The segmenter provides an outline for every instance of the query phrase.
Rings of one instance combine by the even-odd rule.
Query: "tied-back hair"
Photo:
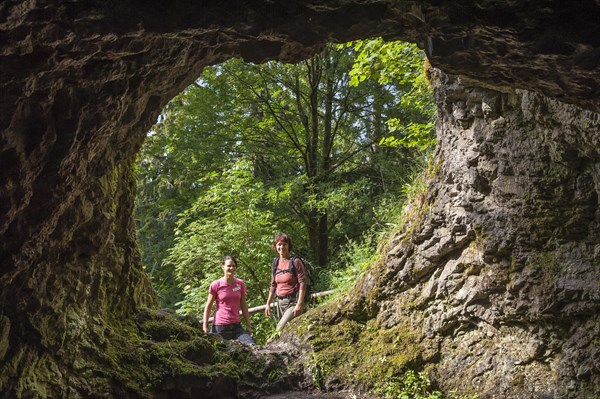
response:
[[[288,244],[289,250],[291,253],[293,247],[292,242],[292,240],[290,236],[284,233],[280,233],[275,236],[275,237],[272,243],[272,249],[276,251],[276,244],[281,241],[281,242],[285,242]]]
[[[224,265],[227,260],[232,260],[237,268],[238,263],[236,257],[231,255],[224,255],[222,259],[222,263],[220,264]]]

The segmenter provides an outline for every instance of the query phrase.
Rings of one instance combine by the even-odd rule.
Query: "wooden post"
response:
[[[329,291],[325,291],[311,294],[311,298],[316,298],[332,294],[335,290],[327,290]],[[253,314],[262,311],[266,308],[266,305],[259,305],[261,306],[256,306],[248,309],[249,314]],[[213,322],[213,317],[210,317],[208,321],[211,323]],[[275,306],[274,302],[270,304],[271,308]],[[200,320],[200,324],[202,324],[202,320]],[[240,310],[240,314],[241,316],[241,312]]]

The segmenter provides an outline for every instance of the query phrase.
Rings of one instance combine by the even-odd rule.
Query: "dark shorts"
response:
[[[229,340],[237,340],[245,344],[255,344],[252,338],[243,328],[240,323],[233,323],[235,324],[221,325],[212,325],[212,332],[221,335],[224,339]]]

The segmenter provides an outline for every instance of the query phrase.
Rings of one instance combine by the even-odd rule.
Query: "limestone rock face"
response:
[[[112,375],[84,379],[106,351],[105,346],[139,308],[154,305],[153,293],[141,269],[132,220],[133,188],[128,165],[164,104],[198,76],[203,67],[237,55],[257,63],[271,58],[289,62],[311,56],[326,40],[341,41],[378,35],[416,42],[427,51],[433,65],[471,82],[468,87],[483,86],[507,91],[506,97],[490,94],[475,108],[458,89],[447,101],[453,112],[440,127],[447,139],[440,152],[464,151],[467,169],[458,156],[446,174],[448,189],[439,182],[428,195],[438,218],[416,230],[421,240],[417,275],[433,279],[428,297],[456,291],[486,323],[525,312],[535,323],[519,327],[527,333],[549,312],[568,312],[571,330],[537,330],[535,338],[553,338],[541,355],[574,348],[564,365],[583,359],[576,373],[566,367],[555,378],[569,375],[581,382],[599,371],[586,365],[585,331],[596,292],[587,288],[598,251],[592,240],[597,237],[597,124],[578,120],[584,112],[544,98],[541,94],[596,112],[600,111],[600,4],[593,0],[571,2],[463,1],[257,1],[155,2],[10,0],[0,3],[0,351],[0,392],[15,397],[89,397],[89,385],[126,384]],[[481,284],[476,276],[505,269],[508,258],[515,265],[505,282],[513,287],[506,292],[490,284],[492,307],[481,306],[482,297],[470,298],[468,285],[453,286],[462,266],[448,261],[469,247],[475,254],[480,241],[485,262],[473,269],[470,284]],[[459,145],[481,120],[488,124],[482,144]],[[427,319],[432,331],[452,331],[449,314]],[[560,289],[551,305],[544,287],[532,283],[538,279]],[[524,109],[518,130],[507,105]],[[389,268],[401,274],[403,260],[390,260]],[[501,160],[513,153],[523,161],[514,165]],[[400,279],[384,291],[391,297],[404,280]],[[551,172],[552,180],[540,179],[530,171]],[[514,203],[523,213],[496,211]],[[539,267],[546,261],[553,266],[568,262],[568,269]],[[387,298],[381,307],[383,321],[391,305]],[[448,338],[441,343],[449,347],[464,341]],[[525,153],[522,146],[539,146],[539,152]],[[118,391],[122,397],[139,395],[138,391]],[[539,93],[516,94],[511,88],[525,89]],[[563,115],[573,128],[561,129],[566,121],[555,115]],[[529,293],[520,303],[509,296],[519,296]],[[464,132],[447,128],[455,122]],[[532,359],[542,356],[532,348]],[[526,161],[535,154],[531,168]],[[456,204],[444,198],[461,199]],[[448,235],[437,226],[447,226]]]
[[[539,397],[572,398],[597,396],[600,383],[600,354],[597,339],[600,333],[600,210],[598,206],[600,187],[600,114],[582,110],[525,90],[504,93],[466,86],[460,80],[443,76],[437,95],[440,111],[436,172],[422,201],[411,204],[406,214],[413,218],[403,233],[392,241],[379,280],[377,321],[387,329],[408,320],[421,335],[423,347],[434,353],[438,383],[447,388],[467,388],[486,397],[535,398]]]
[[[439,114],[437,129],[438,147],[427,175],[427,189],[420,193],[406,206],[402,227],[381,250],[381,257],[365,274],[358,285],[339,302],[306,315],[305,321],[298,321],[300,333],[283,336],[303,349],[297,354],[303,362],[322,363],[320,384],[329,390],[347,386],[359,391],[366,388],[394,392],[407,369],[425,370],[437,387],[471,397],[475,393],[480,398],[595,398],[600,394],[600,242],[600,210],[597,203],[600,186],[600,115],[526,90],[496,91],[466,84],[462,79],[433,70]]]

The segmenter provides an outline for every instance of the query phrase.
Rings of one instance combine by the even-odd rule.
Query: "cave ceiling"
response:
[[[0,89],[1,93],[0,134],[0,217],[1,251],[13,255],[34,252],[52,237],[68,238],[68,234],[56,234],[59,219],[71,207],[78,207],[75,195],[88,178],[100,176],[135,153],[165,103],[198,77],[204,67],[239,55],[249,62],[263,62],[270,59],[292,62],[308,57],[329,41],[338,42],[377,36],[414,42],[425,50],[433,66],[476,83],[504,90],[527,89],[594,111],[600,111],[600,3],[596,0],[566,1],[347,1],[138,1],[59,2],[33,1],[4,1],[0,6]]]

